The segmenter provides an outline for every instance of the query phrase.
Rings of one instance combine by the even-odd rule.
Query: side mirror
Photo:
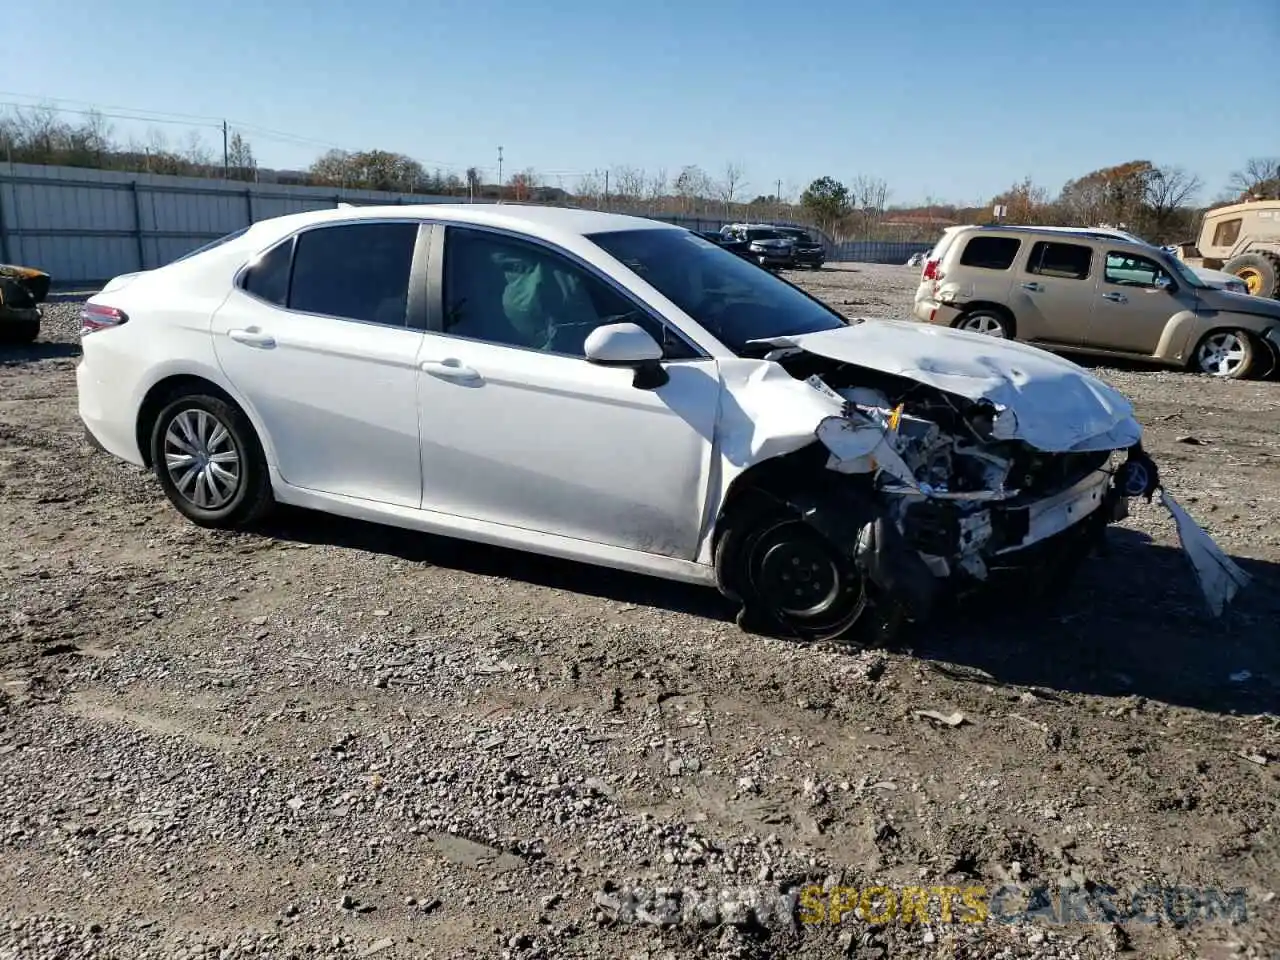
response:
[[[1174,286],[1173,281],[1169,276],[1161,274],[1155,277],[1154,284],[1157,289],[1169,291]]]
[[[633,386],[642,389],[654,389],[667,383],[670,377],[660,363],[663,356],[663,348],[642,328],[633,322],[622,322],[600,326],[592,331],[585,340],[584,349],[586,359],[590,362],[602,366],[626,367],[634,369]]]

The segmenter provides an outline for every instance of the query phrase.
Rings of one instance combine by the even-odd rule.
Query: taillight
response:
[[[116,308],[100,304],[86,303],[82,309],[80,316],[80,332],[82,337],[87,334],[120,325],[128,321],[128,317],[124,312]]]
[[[927,261],[924,267],[921,280],[934,280],[938,279],[938,268],[940,264],[940,260],[933,259]]]

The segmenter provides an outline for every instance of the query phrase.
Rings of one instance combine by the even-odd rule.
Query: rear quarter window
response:
[[[1021,245],[1021,240],[1013,237],[983,236],[975,236],[968,241],[963,250],[960,258],[959,265],[994,270],[1007,270],[1012,266]]]

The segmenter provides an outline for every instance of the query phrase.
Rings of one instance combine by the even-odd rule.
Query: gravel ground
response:
[[[1280,951],[1276,914],[1280,664],[1280,383],[1222,383],[1167,371],[1099,369],[1134,399],[1170,490],[1257,579],[1222,622],[1207,619],[1167,514],[1141,504],[1057,607],[1026,611],[997,596],[913,635],[896,651],[805,648],[740,633],[713,592],[292,511],[252,535],[206,532],[179,519],[149,477],[85,446],[75,411],[76,303],[51,304],[40,344],[0,353],[0,841],[0,957],[438,957],[1276,957]],[[873,916],[806,924],[780,897],[812,883],[851,905],[868,886],[1047,889],[1047,907],[978,924],[930,899],[925,923],[885,917],[882,893],[866,902]],[[858,264],[798,275],[798,281],[849,314],[907,316],[916,270]],[[1116,920],[1099,906],[1109,898],[1121,911],[1146,889],[1145,922]],[[1232,920],[1212,903],[1244,890]]]

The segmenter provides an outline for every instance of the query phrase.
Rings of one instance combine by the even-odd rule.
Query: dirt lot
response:
[[[1153,505],[1112,531],[1112,554],[1096,561],[1055,609],[1008,610],[1006,598],[964,609],[892,651],[803,648],[740,633],[708,591],[291,511],[266,529],[242,536],[207,532],[188,525],[142,473],[83,444],[75,409],[75,303],[51,308],[44,343],[0,354],[0,957],[1280,957],[1280,383],[1217,383],[1182,373],[1100,370],[1135,400],[1170,490],[1257,579],[1222,622],[1205,614],[1167,514]],[[915,270],[861,265],[798,279],[848,314],[906,316]],[[807,885],[892,888],[900,911],[873,923],[849,912],[841,924],[799,922],[808,909],[776,910],[777,898]],[[925,922],[903,920],[906,887],[1011,888],[985,923],[934,893]],[[627,891],[680,890],[630,911]],[[915,710],[963,714],[958,727],[915,715]],[[1022,914],[1020,897],[1045,888],[1052,895]],[[883,893],[867,901],[874,921],[888,913]],[[819,903],[859,901],[840,889]]]

